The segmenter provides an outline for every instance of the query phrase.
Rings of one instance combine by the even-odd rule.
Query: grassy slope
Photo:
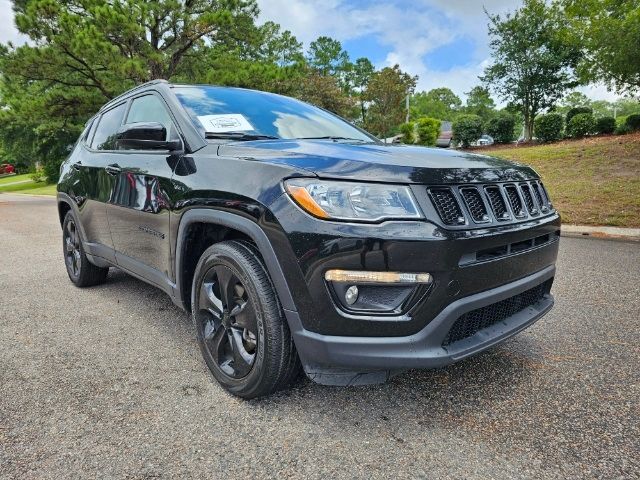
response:
[[[56,185],[48,185],[44,182],[35,182],[31,180],[30,174],[25,174],[23,175],[18,175],[0,178],[0,193],[5,192],[21,193],[43,195],[56,195]],[[24,182],[22,183],[14,183],[16,182]],[[23,181],[28,180],[28,183]]]
[[[530,165],[541,175],[555,205],[561,213],[565,223],[590,225],[607,225],[629,227],[640,227],[640,132],[632,135],[599,137],[580,140],[564,141],[549,145],[494,147],[474,149],[474,151],[513,160]]]
[[[10,175],[4,176],[0,178],[0,186],[2,186],[11,183],[23,181],[27,180],[31,180],[30,175],[28,174],[24,174],[20,175]]]

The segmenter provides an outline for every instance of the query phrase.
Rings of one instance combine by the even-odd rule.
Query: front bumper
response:
[[[411,368],[433,368],[447,365],[488,348],[519,332],[539,319],[553,307],[554,299],[548,290],[556,271],[553,265],[528,276],[498,287],[456,300],[445,308],[421,330],[414,334],[406,336],[376,337],[322,335],[305,329],[296,312],[285,311],[302,362],[308,375],[318,383],[339,384],[372,383],[383,381],[396,371]],[[508,299],[545,283],[549,285],[543,296],[537,302],[462,340],[443,346],[446,337],[455,322],[466,313]]]

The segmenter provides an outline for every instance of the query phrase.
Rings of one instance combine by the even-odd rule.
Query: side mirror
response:
[[[139,122],[122,125],[116,134],[116,145],[118,149],[153,150],[165,150],[174,151],[180,149],[182,144],[179,139],[166,140],[167,136],[167,130],[163,124],[156,122]]]

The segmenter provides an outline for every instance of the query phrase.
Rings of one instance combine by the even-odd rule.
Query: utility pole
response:
[[[408,123],[410,119],[409,109],[410,105],[410,93],[408,92],[406,96],[406,119],[405,123]]]

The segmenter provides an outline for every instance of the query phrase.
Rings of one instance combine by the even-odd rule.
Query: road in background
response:
[[[262,400],[242,401],[227,394],[211,380],[200,355],[188,315],[176,308],[164,293],[113,269],[105,285],[83,290],[71,286],[63,266],[61,236],[54,199],[0,194],[0,478],[200,478],[278,477],[333,478],[637,478],[640,471],[640,414],[638,406],[640,371],[640,244],[563,237],[555,286],[556,308],[533,327],[488,352],[441,370],[406,372],[385,385],[344,388],[323,387],[302,379],[293,389]]]

